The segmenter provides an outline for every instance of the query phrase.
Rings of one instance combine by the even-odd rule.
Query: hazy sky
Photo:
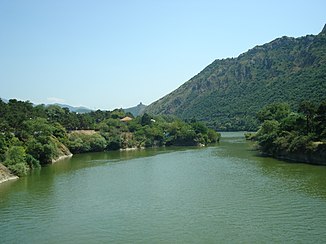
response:
[[[82,105],[94,109],[109,109],[134,106],[141,102],[149,104],[172,91],[191,78],[216,59],[235,57],[249,49],[285,35],[297,37],[309,34],[318,34],[326,22],[326,0],[278,0],[274,1],[192,0],[59,0],[0,0],[0,97],[27,100],[36,103],[48,103],[59,102],[76,106]]]

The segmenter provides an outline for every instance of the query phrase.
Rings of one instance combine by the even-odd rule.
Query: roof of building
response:
[[[127,117],[125,117],[119,120],[122,122],[127,122],[133,120],[131,117],[125,116]]]

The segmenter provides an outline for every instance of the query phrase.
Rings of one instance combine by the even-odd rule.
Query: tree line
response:
[[[261,124],[259,129],[256,134],[250,133],[246,134],[247,139],[254,139],[258,144],[259,149],[264,153],[276,157],[282,157],[310,163],[326,163],[326,99],[318,104],[308,101],[302,101],[298,106],[297,111],[292,111],[287,103],[274,103],[267,106],[258,112],[257,117]]]
[[[126,112],[122,109],[118,109],[111,111],[103,111],[99,110],[81,114],[69,111],[69,108],[62,108],[56,105],[34,105],[28,101],[19,101],[15,99],[10,99],[7,104],[0,99],[0,161],[14,173],[18,175],[26,175],[30,169],[36,168],[52,162],[61,155],[63,151],[70,151],[74,153],[92,152],[99,151],[161,146],[191,146],[212,143],[219,141],[220,134],[198,122],[192,121],[187,123],[173,116],[151,116],[147,114],[134,118],[132,114]],[[120,120],[126,117],[132,118],[127,123]]]

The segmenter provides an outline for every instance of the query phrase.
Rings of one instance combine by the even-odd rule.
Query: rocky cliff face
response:
[[[10,173],[10,172],[5,166],[0,163],[0,183],[2,183],[9,180],[18,179],[18,177]]]
[[[57,155],[58,156],[52,159],[52,163],[54,163],[62,159],[70,157],[73,155],[67,147],[62,143],[58,141],[56,143],[58,148]]]
[[[326,89],[325,85],[326,75],[326,37],[324,28],[320,35],[308,35],[300,38],[282,37],[263,45],[255,47],[235,58],[216,60],[202,71],[177,89],[164,97],[148,106],[145,112],[153,114],[173,114],[185,119],[195,119],[206,122],[217,129],[226,130],[248,130],[256,128],[255,113],[267,104],[274,102],[288,102],[292,105],[296,104],[305,99],[316,101],[326,98]]]

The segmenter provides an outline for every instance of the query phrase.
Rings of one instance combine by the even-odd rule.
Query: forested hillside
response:
[[[5,103],[0,98],[0,161],[12,172],[19,176],[27,174],[29,170],[55,161],[61,157],[73,153],[77,153],[134,148],[165,146],[192,146],[216,142],[218,142],[220,135],[199,122],[186,123],[172,116],[158,116],[152,117],[147,114],[134,118],[130,113],[126,113],[121,109],[110,111],[103,111],[99,110],[81,114],[72,112],[67,108],[62,108],[56,105],[47,106],[43,105],[34,106],[28,101],[19,101],[12,99]]]
[[[256,130],[258,125],[256,114],[265,105],[275,102],[288,102],[294,109],[301,100],[309,100],[317,103],[326,97],[326,25],[319,35],[308,35],[300,38],[282,37],[261,46],[257,46],[236,58],[231,58],[220,60],[216,60],[197,75],[171,93],[148,106],[146,112],[152,114],[172,114],[184,119],[194,119],[203,121],[215,129],[224,130]]]

